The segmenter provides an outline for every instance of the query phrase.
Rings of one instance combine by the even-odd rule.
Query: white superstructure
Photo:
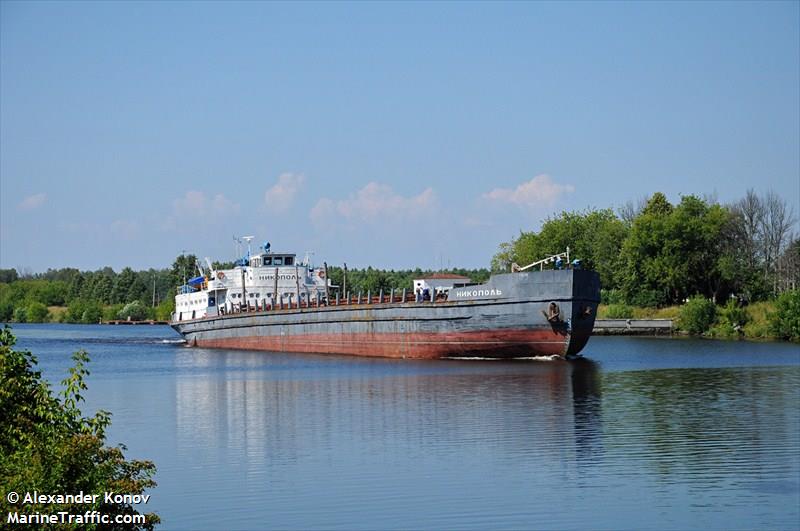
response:
[[[307,258],[301,263],[297,263],[296,255],[289,253],[274,253],[270,251],[269,244],[265,244],[258,255],[242,257],[233,269],[207,270],[200,276],[192,279],[180,287],[175,299],[176,304],[174,320],[181,321],[210,317],[222,314],[294,305],[318,304],[326,299],[330,281],[326,278],[325,269],[312,267]]]

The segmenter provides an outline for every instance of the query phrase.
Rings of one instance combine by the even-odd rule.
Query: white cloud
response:
[[[328,198],[321,198],[310,211],[310,217],[315,224],[323,224],[335,217],[351,221],[362,221],[367,222],[382,219],[412,219],[435,207],[437,202],[435,194],[432,188],[428,188],[415,196],[407,197],[394,193],[391,186],[374,182],[370,182],[347,199],[335,201]]]
[[[335,202],[328,198],[321,198],[310,211],[310,216],[313,223],[323,223],[332,216],[336,210],[336,206]]]
[[[114,237],[126,240],[133,240],[139,235],[139,228],[137,223],[122,219],[118,219],[111,223],[109,227],[110,234]]]
[[[171,215],[167,217],[163,225],[163,229],[172,230],[182,227],[189,229],[199,225],[206,225],[210,223],[239,213],[240,205],[227,198],[222,194],[216,194],[209,199],[204,192],[192,190],[186,192],[184,196],[173,200],[173,206]]]
[[[266,190],[264,197],[264,201],[268,209],[275,212],[286,212],[291,206],[294,198],[296,194],[302,187],[305,182],[305,176],[301,174],[284,173],[279,176],[276,184]]]
[[[216,194],[210,201],[210,207],[212,212],[216,215],[235,214],[239,212],[240,206],[227,198],[222,194]]]
[[[561,195],[574,192],[575,188],[571,185],[563,185],[555,183],[549,175],[541,174],[528,181],[521,184],[514,189],[504,188],[496,188],[489,193],[483,194],[483,198],[497,202],[514,204],[529,207],[537,206],[543,204],[547,206],[552,206]]]
[[[197,191],[187,191],[184,197],[173,200],[173,214],[178,217],[199,218],[239,213],[239,205],[228,199],[222,194],[217,194],[211,199],[207,198],[204,192]]]
[[[206,202],[206,198],[204,192],[194,191],[187,191],[184,197],[173,200],[173,212],[178,215],[194,214],[198,211],[202,210]]]
[[[35,209],[43,205],[47,198],[46,194],[42,193],[38,193],[27,197],[18,205],[18,209],[26,211]]]

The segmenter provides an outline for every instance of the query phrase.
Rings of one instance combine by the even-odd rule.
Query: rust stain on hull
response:
[[[300,336],[253,336],[207,339],[197,340],[196,345],[202,347],[326,354],[340,354],[375,357],[432,359],[446,357],[482,356],[504,358],[538,355],[564,355],[565,336],[546,330],[505,330],[490,332],[435,333],[397,334],[386,333],[378,334],[319,334]]]

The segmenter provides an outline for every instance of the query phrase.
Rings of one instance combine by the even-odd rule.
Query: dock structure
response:
[[[138,321],[132,320],[110,320],[108,321],[103,321],[102,324],[117,325],[165,325],[169,324],[168,321],[152,320],[142,320]]]
[[[669,319],[596,319],[594,324],[593,335],[671,335],[674,329],[673,320]]]

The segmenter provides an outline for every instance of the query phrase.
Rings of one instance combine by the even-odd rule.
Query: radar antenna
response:
[[[249,258],[251,254],[251,244],[252,240],[256,237],[252,236],[243,236],[241,239],[245,241],[247,244],[247,257]]]

